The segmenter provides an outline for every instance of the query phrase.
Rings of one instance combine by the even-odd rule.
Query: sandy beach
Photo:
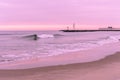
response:
[[[112,47],[120,45],[117,43],[113,45],[115,46],[109,46],[112,44],[104,45],[106,46],[102,48],[102,46],[97,48],[92,49],[85,51],[78,52],[69,54],[60,55],[53,57],[52,56],[47,58],[43,58],[37,59],[37,58],[29,60],[12,63],[1,64],[0,69],[0,80],[120,80],[120,75],[119,77],[120,71],[120,52],[117,52],[106,57],[101,56],[102,53],[99,52],[105,50],[106,54],[110,52],[111,49],[115,49]],[[90,54],[92,53],[97,53],[95,54]],[[99,58],[97,57],[99,54]],[[109,50],[107,50],[108,48]]]
[[[39,68],[26,69],[16,70],[0,70],[0,80],[120,80],[120,75],[119,77],[120,71],[120,54],[119,52],[115,54],[107,57],[103,59],[97,61],[84,63],[73,64],[58,66],[45,67]]]

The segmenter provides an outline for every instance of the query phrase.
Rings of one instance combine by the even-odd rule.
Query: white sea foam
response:
[[[43,48],[45,51],[46,49],[48,54],[46,55],[52,56],[66,53],[71,52],[83,50],[86,50],[101,46],[106,44],[118,42],[120,38],[120,35],[115,35],[113,36],[108,36],[104,38],[97,40],[80,42],[75,43],[63,44],[51,44],[53,45],[46,44],[46,46],[42,45],[45,47]],[[40,51],[41,51],[43,50],[39,48],[37,49]]]
[[[35,57],[40,57],[53,56],[61,54],[65,54],[66,53],[78,51],[91,49],[107,44],[119,42],[120,38],[120,36],[118,32],[115,33],[111,32],[108,33],[104,32],[97,32],[93,33],[94,32],[90,33],[39,33],[41,34],[37,36],[41,38],[36,41],[32,41],[22,40],[21,41],[18,39],[12,37],[11,40],[5,40],[1,42],[0,43],[0,50],[1,54],[0,55],[2,59],[14,59],[14,60],[30,58]],[[59,36],[59,38],[56,38],[56,36]],[[2,38],[0,39],[1,41],[2,39]],[[66,36],[61,36],[64,35]],[[19,36],[18,34],[17,36]],[[10,35],[9,37],[11,37]],[[4,39],[4,36],[3,37]]]
[[[120,36],[120,35],[117,35],[113,36],[109,36],[106,38],[98,41],[98,44],[102,45],[110,43],[119,42]]]
[[[54,38],[54,35],[50,34],[42,34],[37,36],[40,38]]]
[[[12,57],[19,57],[19,56],[11,54],[5,54],[7,55],[3,55],[1,56],[5,58]]]

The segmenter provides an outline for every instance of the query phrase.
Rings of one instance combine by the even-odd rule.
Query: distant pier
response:
[[[68,32],[90,32],[103,31],[120,31],[120,30],[61,30],[59,31]]]
[[[68,32],[90,32],[103,31],[120,31],[120,28],[114,28],[110,26],[109,26],[106,28],[100,28],[97,30],[76,30],[75,28],[75,24],[73,24],[73,30],[68,30],[70,29],[65,30],[61,30],[59,31]]]

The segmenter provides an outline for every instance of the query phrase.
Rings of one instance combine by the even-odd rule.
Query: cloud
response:
[[[11,5],[9,4],[4,2],[0,2],[0,7],[7,7]]]
[[[11,2],[4,1],[0,1],[0,8],[3,9],[9,8],[7,9],[17,7],[17,4],[15,4]]]
[[[94,24],[114,23],[118,23],[120,20],[120,8],[119,10],[120,4],[119,6],[120,1],[118,0],[0,0],[0,12],[1,10],[0,17],[0,22],[3,23],[11,22],[12,23],[37,23],[37,22],[41,24],[48,24],[52,23],[61,24],[67,23],[76,22],[83,24]]]

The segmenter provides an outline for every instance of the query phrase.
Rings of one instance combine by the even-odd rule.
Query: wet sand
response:
[[[111,55],[103,59],[97,61],[82,63],[73,64],[57,66],[43,67],[28,69],[11,70],[0,70],[0,80],[120,80],[120,52],[117,53],[113,55]]]
[[[116,43],[116,44],[109,46],[111,45],[106,45],[96,48],[84,51],[77,52],[68,54],[59,55],[57,56],[53,56],[45,58],[38,58],[27,60],[20,61],[10,64],[6,64],[0,65],[0,80],[120,80],[120,52],[115,53],[113,54],[114,51],[112,50],[118,51],[120,48],[120,44]],[[115,47],[116,45],[117,47],[117,48]],[[109,56],[106,55],[110,54],[109,55]],[[102,53],[103,52],[105,53]],[[105,57],[106,56],[108,57]]]

